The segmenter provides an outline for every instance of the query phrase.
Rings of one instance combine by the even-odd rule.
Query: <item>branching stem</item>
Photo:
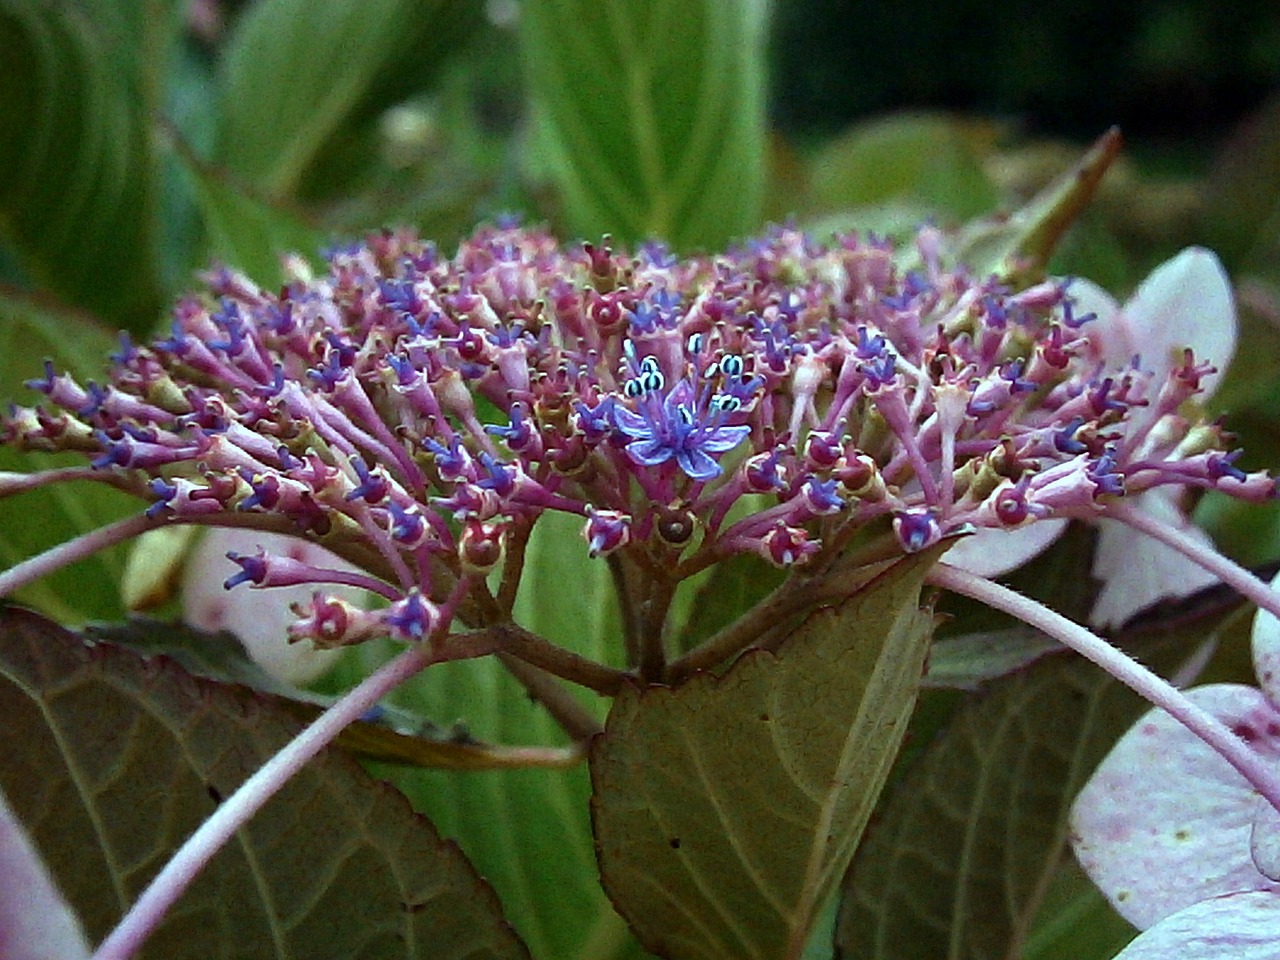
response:
[[[505,653],[563,679],[606,696],[616,696],[633,674],[591,660],[559,646],[513,623],[497,624],[490,629],[501,639],[500,649]]]
[[[575,741],[586,741],[602,729],[598,721],[557,678],[543,670],[510,654],[499,652],[497,656],[501,663],[525,689],[531,698],[542,705],[563,730]]]
[[[0,573],[0,597],[4,597],[54,571],[84,559],[103,549],[114,546],[165,524],[142,513],[120,520],[58,545],[32,557]]]

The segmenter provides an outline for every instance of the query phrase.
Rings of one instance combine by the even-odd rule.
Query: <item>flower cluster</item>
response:
[[[839,551],[872,523],[892,530],[904,551],[921,551],[944,536],[984,529],[1012,530],[1045,519],[1095,516],[1103,503],[1162,486],[1214,488],[1255,500],[1273,495],[1272,479],[1240,471],[1221,431],[1188,404],[1214,370],[1187,350],[1174,363],[1115,358],[1072,301],[1070,283],[1049,281],[1018,292],[944,262],[941,234],[925,227],[911,248],[850,234],[824,245],[785,227],[721,256],[679,259],[655,243],[630,254],[602,245],[560,246],[544,232],[502,225],[477,232],[450,258],[405,232],[385,232],[331,253],[318,277],[294,260],[291,278],[276,295],[228,269],[209,274],[206,293],[178,303],[170,334],[143,348],[124,341],[105,385],[80,382],[51,368],[34,385],[48,403],[9,411],[0,438],[23,449],[84,451],[97,475],[149,497],[156,522],[226,523],[310,536],[369,571],[367,579],[269,554],[241,557],[237,581],[262,586],[333,582],[373,588],[391,603],[374,613],[318,596],[292,631],[329,647],[385,631],[408,640],[427,636],[456,612],[465,583],[497,566],[510,539],[548,509],[579,515],[593,556],[624,550],[677,579],[735,553],[754,552],[783,567]]]

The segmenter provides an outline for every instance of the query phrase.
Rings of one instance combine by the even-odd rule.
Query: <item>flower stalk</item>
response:
[[[1010,589],[943,562],[938,564],[930,571],[926,582],[978,601],[1012,616],[1044,632],[1096,664],[1154,705],[1164,709],[1233,766],[1270,805],[1280,812],[1280,779],[1275,768],[1237,736],[1219,719],[1190,700],[1174,686],[1084,627],[1045,606]]]
[[[412,646],[371,674],[334,704],[231,794],[166,863],[115,928],[94,952],[93,960],[129,960],[206,864],[265,803],[295,774],[349,726],[368,712],[383,696],[433,663],[486,655],[496,648],[495,638],[483,633],[453,636],[441,642],[427,642]]]

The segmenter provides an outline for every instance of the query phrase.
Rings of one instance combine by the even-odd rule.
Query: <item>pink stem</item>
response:
[[[1181,530],[1128,503],[1116,503],[1107,507],[1104,516],[1117,520],[1153,538],[1178,551],[1214,575],[1261,608],[1280,617],[1280,594],[1249,571],[1220,554],[1215,549],[1188,536]]]
[[[939,563],[929,573],[928,582],[1007,613],[1055,638],[1102,668],[1155,705],[1164,709],[1227,761],[1276,809],[1280,811],[1280,783],[1275,770],[1216,717],[1191,701],[1179,690],[1092,632],[1049,608],[1008,588],[944,563]]]
[[[131,489],[127,479],[114,472],[88,466],[55,468],[29,473],[15,473],[7,471],[0,471],[0,498],[37,489],[47,484],[69,481],[82,480],[106,483],[122,489]]]
[[[143,513],[113,523],[61,544],[16,565],[0,574],[0,597],[4,597],[21,588],[62,567],[86,558],[99,551],[138,536],[151,529],[165,525],[165,521],[151,518]]]
[[[377,670],[339,700],[247,780],[187,839],[95,952],[93,960],[129,960],[204,866],[281,787],[345,728],[365,714],[385,694],[441,657],[437,645],[426,642],[412,647]]]

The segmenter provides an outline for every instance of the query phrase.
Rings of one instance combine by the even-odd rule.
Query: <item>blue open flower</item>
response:
[[[680,380],[663,399],[657,391],[646,392],[639,400],[639,411],[635,412],[620,404],[613,410],[613,420],[618,431],[632,439],[625,447],[630,459],[643,466],[656,466],[674,457],[683,472],[694,480],[705,481],[720,475],[723,470],[712,455],[729,451],[747,437],[751,429],[748,425],[727,426],[722,423],[728,411],[725,406],[716,402],[717,396],[697,397],[689,380]]]

